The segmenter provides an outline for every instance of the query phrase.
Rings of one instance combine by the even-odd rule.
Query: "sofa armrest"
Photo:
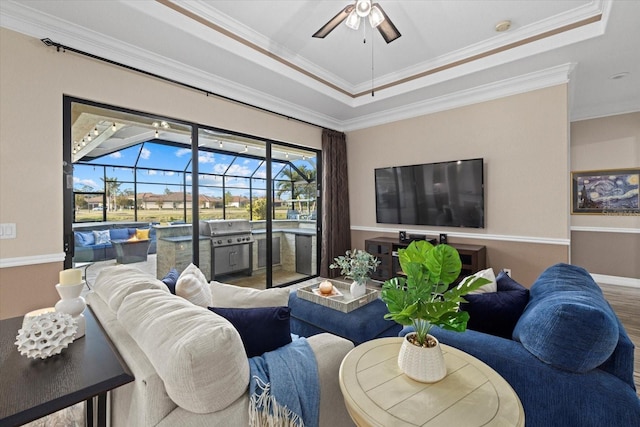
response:
[[[586,373],[575,373],[558,369],[542,362],[524,348],[519,342],[471,330],[460,333],[434,327],[431,332],[442,343],[459,349],[481,360],[501,375],[517,393],[524,407],[527,427],[563,425],[597,426],[602,425],[634,425],[640,417],[640,401],[632,388],[619,378],[600,369],[594,369]]]
[[[319,425],[336,427],[345,426],[354,426],[346,409],[339,383],[339,371],[342,361],[348,352],[352,350],[354,346],[352,342],[343,338],[327,333],[323,333],[306,338],[312,349],[316,357],[320,386],[320,416]]]

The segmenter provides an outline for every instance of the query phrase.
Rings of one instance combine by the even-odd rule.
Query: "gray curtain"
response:
[[[329,266],[338,255],[342,255],[351,248],[349,202],[347,168],[346,137],[340,132],[324,129],[322,135],[322,247],[320,269],[320,276],[332,278],[340,275],[340,269],[329,269]]]

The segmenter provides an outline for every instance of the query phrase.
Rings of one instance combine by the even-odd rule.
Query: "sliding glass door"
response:
[[[221,130],[65,97],[65,200],[65,246],[67,266],[92,266],[91,270],[118,263],[133,263],[161,279],[172,267],[181,272],[191,261],[198,265],[207,278],[258,288],[282,285],[317,275],[318,241],[318,214],[317,187],[319,168],[317,151]]]

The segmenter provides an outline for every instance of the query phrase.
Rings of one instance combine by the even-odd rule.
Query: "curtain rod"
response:
[[[204,93],[207,97],[212,96],[244,106],[291,120],[323,129],[325,128],[317,124],[294,117],[283,114],[275,111],[260,107],[222,95],[182,82],[150,72],[112,60],[55,42],[48,38],[44,38],[40,41],[47,46],[56,48],[57,52],[64,52],[68,51],[132,71],[151,77],[198,92]]]

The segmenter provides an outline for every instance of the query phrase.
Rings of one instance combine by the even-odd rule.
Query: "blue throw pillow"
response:
[[[497,292],[491,292],[468,295],[464,297],[468,302],[461,305],[461,309],[468,312],[470,316],[467,327],[473,330],[509,339],[511,339],[514,328],[529,301],[529,290],[518,283],[502,271],[496,276]]]
[[[130,238],[129,229],[127,228],[115,228],[109,230],[110,238],[112,240],[127,240]]]
[[[221,308],[209,307],[209,310],[229,320],[239,333],[244,345],[247,357],[259,356],[266,352],[272,351],[292,342],[290,330],[290,308],[283,306],[281,307],[241,308]]]
[[[613,353],[619,338],[619,331],[617,317],[605,299],[600,289],[587,271],[580,267],[566,264],[557,264],[544,271],[532,286],[530,293],[531,299],[515,328],[513,334],[514,340],[521,342],[524,347],[541,361],[557,368],[572,372],[583,373],[602,365]]]
[[[75,246],[89,246],[94,244],[95,242],[95,238],[93,233],[91,232],[74,232],[75,242]]]
[[[180,274],[175,268],[172,268],[161,280],[168,288],[172,294],[176,295],[176,289],[175,291],[176,284]]]

